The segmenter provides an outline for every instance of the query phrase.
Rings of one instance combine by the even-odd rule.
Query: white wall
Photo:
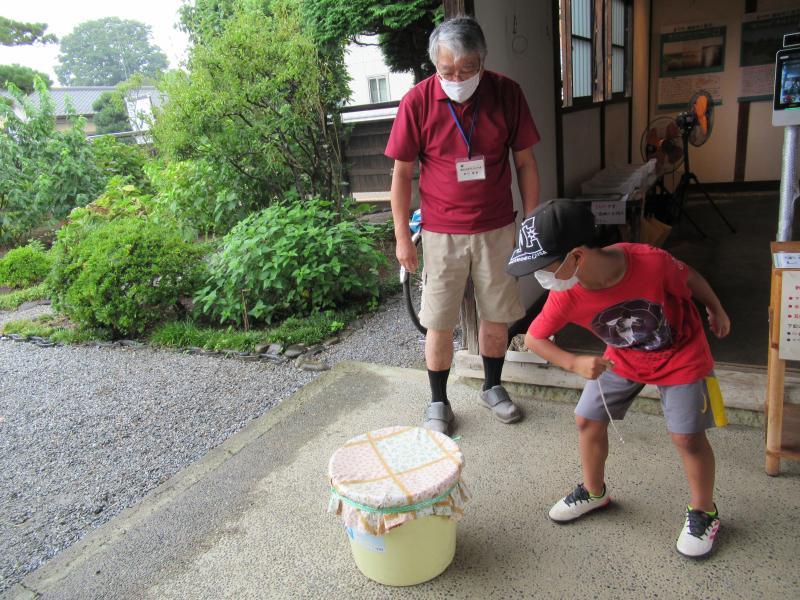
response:
[[[565,187],[564,192],[565,197],[573,197],[580,194],[580,184],[589,179],[601,168],[600,140],[600,108],[596,107],[565,114],[563,120],[564,176]]]
[[[519,83],[524,93],[542,140],[534,147],[541,180],[541,197],[545,200],[555,197],[557,188],[556,173],[553,62],[553,49],[551,4],[549,0],[526,1],[522,0],[475,0],[475,17],[483,28],[488,47],[487,68],[505,75]],[[520,207],[518,195],[515,189],[515,204]],[[516,35],[513,30],[516,18]]]
[[[345,56],[345,63],[347,71],[351,78],[350,86],[351,92],[351,98],[348,104],[349,106],[369,104],[370,100],[368,79],[377,76],[384,76],[388,77],[389,100],[400,100],[405,93],[414,85],[413,73],[392,73],[385,63],[380,49],[377,45],[377,36],[359,38],[359,41],[369,45],[349,44]]]
[[[651,88],[651,118],[663,114],[675,116],[677,110],[667,111],[657,109],[657,97],[659,66],[660,35],[662,26],[695,22],[717,22],[726,25],[725,69],[721,76],[722,105],[715,106],[714,128],[711,138],[701,147],[690,149],[691,165],[701,182],[731,182],[734,178],[739,105],[736,98],[740,95],[740,54],[741,24],[745,6],[745,0],[653,0],[652,9],[653,15],[651,47],[652,55],[650,83]],[[771,127],[771,106],[769,102],[751,102],[745,175],[745,180],[776,180],[780,178],[780,160],[783,134],[782,129]],[[800,7],[798,0],[760,0],[757,4],[757,12],[761,12]]]

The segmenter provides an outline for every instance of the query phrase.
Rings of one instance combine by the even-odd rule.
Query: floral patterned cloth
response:
[[[358,436],[350,440],[333,454],[329,462],[328,473],[332,489],[328,511],[342,516],[346,526],[373,535],[379,535],[410,520],[430,515],[447,516],[456,520],[461,518],[464,506],[471,495],[461,479],[464,458],[457,444],[450,438],[440,433],[417,427],[390,427]],[[422,504],[415,511],[406,508]]]

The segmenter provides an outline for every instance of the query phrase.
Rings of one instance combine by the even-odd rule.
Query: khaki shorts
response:
[[[423,293],[420,321],[426,328],[445,331],[453,330],[459,321],[460,309],[468,277],[472,277],[479,318],[486,321],[501,323],[510,323],[523,317],[525,313],[521,305],[516,279],[507,273],[505,269],[516,242],[515,223],[505,227],[477,234],[446,234],[424,231],[422,236],[425,285]]]

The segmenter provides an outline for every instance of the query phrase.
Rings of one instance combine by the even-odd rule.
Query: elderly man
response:
[[[519,85],[507,78],[484,68],[487,51],[484,34],[473,18],[457,17],[440,24],[430,35],[429,54],[437,73],[417,85],[402,98],[385,153],[395,160],[391,190],[391,201],[395,228],[397,261],[409,271],[418,268],[417,250],[411,240],[408,225],[414,160],[419,160],[424,259],[426,279],[420,322],[427,328],[425,355],[433,399],[425,414],[424,426],[450,435],[455,418],[447,397],[446,386],[453,355],[453,331],[459,319],[460,307],[468,277],[472,277],[480,320],[479,343],[486,378],[479,401],[504,423],[518,422],[522,415],[500,383],[508,336],[508,324],[524,316],[515,279],[506,273],[505,266],[514,248],[515,232],[509,149],[513,155],[525,215],[537,207],[539,196],[538,171],[532,148],[540,138]]]

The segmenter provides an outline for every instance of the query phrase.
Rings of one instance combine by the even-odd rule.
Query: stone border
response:
[[[341,341],[363,326],[365,322],[363,318],[358,318],[349,324],[344,330],[320,343],[309,346],[299,343],[285,347],[279,343],[265,343],[256,345],[254,352],[245,352],[228,349],[216,350],[197,347],[174,348],[153,346],[137,340],[124,339],[115,341],[91,341],[72,344],[64,344],[42,337],[17,334],[0,334],[0,342],[5,341],[20,343],[29,343],[41,348],[68,346],[78,347],[139,349],[150,348],[190,355],[208,356],[252,362],[263,362],[275,364],[283,364],[291,362],[298,368],[306,371],[317,372],[327,371],[332,367],[325,360],[316,360],[314,357]]]

